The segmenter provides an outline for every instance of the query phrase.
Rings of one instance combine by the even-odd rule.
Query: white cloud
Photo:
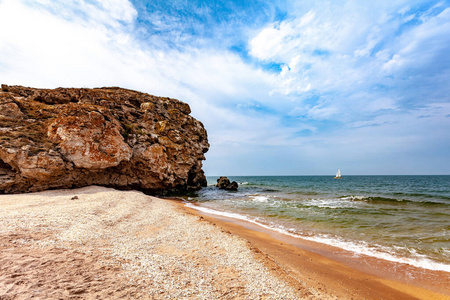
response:
[[[386,71],[391,72],[395,71],[399,68],[401,67],[404,62],[404,60],[397,54],[395,54],[391,59],[382,65],[382,69]]]
[[[254,38],[250,42],[250,54],[262,60],[284,61],[289,54],[289,52],[296,48],[301,47],[305,44],[307,44],[305,37],[313,35],[313,32],[305,32],[311,30],[307,26],[312,23],[315,17],[314,13],[310,11],[300,18],[301,19],[290,21],[284,21],[280,23],[276,23],[264,29]],[[298,34],[304,30],[304,34]]]
[[[276,86],[271,94],[290,95],[303,100],[315,94],[322,97],[321,106],[310,107],[310,115],[320,118],[328,117],[333,118],[336,113],[344,114],[350,109],[360,107],[361,102],[373,109],[361,111],[370,111],[377,107],[391,110],[399,106],[394,101],[400,101],[406,97],[399,89],[409,83],[415,85],[412,81],[405,81],[405,76],[411,78],[426,71],[436,64],[436,69],[442,68],[442,64],[449,59],[442,56],[448,51],[450,42],[450,9],[446,9],[436,15],[426,11],[421,17],[423,23],[408,27],[404,24],[416,17],[414,13],[409,13],[410,7],[405,5],[404,1],[371,4],[344,1],[333,4],[320,2],[307,12],[300,10],[296,16],[281,22],[270,24],[259,32],[249,43],[250,53],[256,58],[263,61],[270,61],[285,64],[276,80]],[[379,89],[385,85],[392,93],[396,93],[389,104],[381,103],[387,90]],[[357,93],[365,93],[362,100],[352,96]],[[397,16],[397,11],[406,17]],[[353,99],[357,102],[350,103],[348,99]],[[435,72],[429,76],[440,76]],[[441,66],[437,60],[441,58]]]
[[[58,16],[39,6],[29,7],[19,1],[6,0],[0,4],[0,43],[0,51],[3,58],[5,54],[9,58],[2,60],[4,67],[1,80],[5,83],[25,84],[43,86],[65,85],[84,86],[98,85],[104,83],[112,83],[118,75],[108,72],[123,61],[126,44],[123,42],[129,40],[127,33],[116,29],[108,29],[104,26],[114,23],[117,19],[103,15],[104,23],[99,23],[97,19],[87,19],[79,23]],[[111,47],[116,49],[111,51]]]
[[[62,18],[75,21],[79,23],[86,21],[103,25],[107,25],[116,28],[120,27],[125,23],[132,23],[135,19],[137,15],[137,11],[129,0],[110,0],[106,1],[98,0],[89,1],[77,0],[61,0],[57,1],[51,0],[17,0],[19,1],[4,0],[4,2],[21,2],[28,7],[43,8]]]
[[[382,110],[395,110],[399,108],[396,104],[396,100],[386,96],[385,97],[381,97],[376,99],[376,101],[374,101],[365,106],[365,110],[371,112],[376,112]]]

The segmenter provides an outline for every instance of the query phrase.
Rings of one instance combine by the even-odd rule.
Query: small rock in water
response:
[[[76,200],[80,198],[77,196],[75,196],[70,199],[72,200]]]
[[[236,190],[238,189],[238,185],[236,181],[230,182],[230,181],[227,177],[223,176],[222,176],[217,180],[217,184],[216,186],[220,188],[218,189],[232,190]]]
[[[230,183],[230,180],[226,177],[222,176],[218,179],[217,180],[217,185],[215,185],[221,189],[225,189]]]
[[[231,182],[225,189],[227,190],[231,190],[236,191],[238,188],[238,183],[235,181]]]

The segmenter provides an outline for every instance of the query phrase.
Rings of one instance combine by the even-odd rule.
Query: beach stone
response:
[[[152,194],[161,194],[173,191],[182,191],[190,189],[198,189],[207,184],[202,167],[202,163],[209,148],[206,131],[202,123],[189,115],[191,111],[189,105],[178,100],[115,87],[90,89],[80,88],[39,89],[19,86],[2,85],[0,93],[0,193],[9,193],[32,192],[58,188],[73,188],[91,185],[99,185],[124,189],[140,189]]]

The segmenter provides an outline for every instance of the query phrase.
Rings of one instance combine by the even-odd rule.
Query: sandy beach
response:
[[[74,190],[57,190],[28,194],[0,196],[0,299],[53,299],[57,298],[90,299],[124,298],[129,299],[330,299],[450,299],[446,282],[429,283],[430,288],[379,277],[356,270],[344,264],[298,247],[292,243],[239,224],[203,215],[174,201],[151,197],[136,191],[119,191],[108,188],[93,186]]]

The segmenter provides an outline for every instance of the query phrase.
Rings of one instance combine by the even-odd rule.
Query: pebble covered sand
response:
[[[180,299],[282,299],[321,298],[314,290],[303,287],[299,290],[286,282],[252,251],[247,241],[226,232],[197,216],[182,212],[173,202],[149,196],[137,191],[119,191],[108,188],[92,186],[75,190],[59,190],[17,195],[0,195],[0,299],[55,298],[101,299],[107,298]]]

